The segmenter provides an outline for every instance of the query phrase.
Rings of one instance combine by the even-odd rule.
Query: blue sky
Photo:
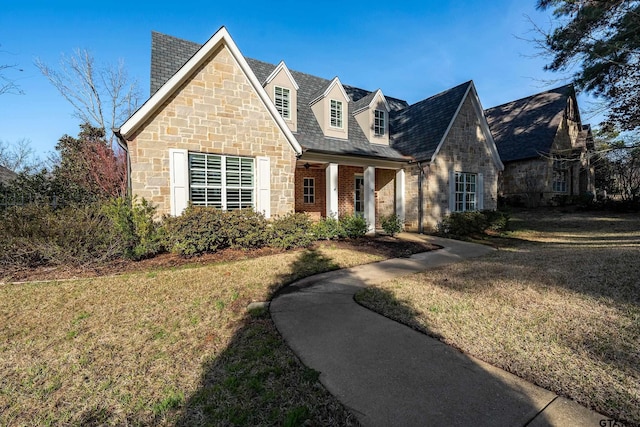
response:
[[[50,65],[56,65],[63,53],[69,55],[75,48],[86,48],[93,53],[98,63],[114,63],[122,58],[131,77],[139,82],[145,100],[149,94],[151,30],[203,43],[221,26],[225,25],[245,56],[274,63],[284,59],[289,68],[327,78],[339,76],[343,83],[371,90],[381,88],[384,94],[413,103],[473,78],[484,108],[491,107],[566,83],[562,76],[542,71],[546,60],[536,56],[533,45],[521,39],[533,37],[527,17],[546,28],[550,25],[550,13],[536,11],[535,0],[405,1],[282,2],[210,1],[173,2],[121,1],[98,2],[9,0],[4,2],[0,16],[0,64],[17,64],[22,71],[12,71],[6,76],[15,78],[25,95],[0,95],[0,139],[10,143],[26,137],[41,156],[52,149],[63,134],[77,135],[79,120],[73,117],[73,109],[47,81],[34,65],[35,57]],[[579,98],[583,110],[587,103]]]

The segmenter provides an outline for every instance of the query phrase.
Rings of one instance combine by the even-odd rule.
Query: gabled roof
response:
[[[7,183],[12,180],[16,178],[18,176],[16,173],[5,167],[0,165],[0,183]]]
[[[390,125],[393,145],[402,152],[411,153],[419,161],[430,160],[444,139],[473,82],[469,81],[416,103],[392,115]]]
[[[372,107],[373,102],[378,95],[381,97],[387,111],[390,111],[390,107],[380,88],[374,92],[372,92],[359,100],[353,103],[353,109],[352,114],[356,114],[363,110],[367,109]]]
[[[431,160],[443,142],[463,102],[473,85],[471,81],[455,87],[410,106],[406,101],[390,97],[383,96],[390,112],[390,145],[370,143],[352,113],[344,117],[348,127],[348,139],[336,139],[325,136],[310,106],[320,96],[327,93],[333,86],[339,83],[349,101],[348,111],[354,112],[371,103],[378,91],[370,91],[342,84],[338,78],[326,79],[293,70],[288,70],[298,86],[298,107],[297,130],[294,134],[295,138],[305,151],[327,154],[361,156],[400,161],[415,160]],[[152,92],[175,74],[199,49],[200,45],[155,32],[152,35]],[[276,65],[249,58],[244,58],[258,82],[265,82],[276,69]],[[496,151],[495,156],[496,164],[502,165]],[[487,128],[488,138],[493,146],[490,133]],[[157,54],[163,58],[154,58]],[[483,114],[480,106],[479,114]]]
[[[283,70],[287,76],[294,86],[295,90],[299,90],[299,86],[291,74],[289,70],[284,61],[281,61],[263,83],[265,85],[269,83]]]
[[[485,114],[501,158],[504,162],[534,158],[551,152],[552,146],[570,97],[575,97],[575,92],[573,86],[569,84],[485,110]]]
[[[284,120],[278,112],[264,89],[250,68],[246,60],[237,47],[225,27],[222,27],[203,45],[165,82],[159,88],[119,129],[113,129],[120,139],[130,136],[150,117],[158,110],[167,99],[175,93],[179,88],[199,67],[207,62],[218,48],[225,46],[228,50],[269,112],[272,117],[297,155],[302,154],[302,148],[287,126]],[[175,65],[166,60],[170,66]]]
[[[319,89],[309,103],[310,106],[316,103],[327,96],[336,85],[339,88],[345,99],[349,100],[349,97],[344,88],[338,77],[336,76],[323,88]]]
[[[306,151],[329,154],[365,156],[394,160],[409,160],[408,158],[390,146],[379,144],[370,144],[353,115],[349,114],[345,117],[348,127],[349,138],[345,140],[326,137],[323,132],[309,104],[329,87],[333,81],[301,72],[290,70],[291,74],[299,85],[298,95],[298,118],[296,138]],[[275,65],[248,58],[247,61],[259,80],[262,80],[271,73]],[[353,87],[343,86],[348,99],[353,99],[351,93],[356,92],[365,96],[371,92],[359,89],[354,91]],[[404,101],[396,100],[397,103],[407,105]],[[349,104],[349,112],[353,107],[352,100]]]

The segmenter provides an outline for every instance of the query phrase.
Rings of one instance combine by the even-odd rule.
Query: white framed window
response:
[[[374,113],[374,134],[377,136],[383,136],[385,133],[385,112],[381,110],[375,110]]]
[[[303,203],[308,204],[315,204],[315,178],[309,178],[305,177],[303,180]]]
[[[455,206],[454,211],[459,212],[474,211],[478,209],[477,199],[478,181],[478,175],[473,173],[455,172]]]
[[[290,89],[276,86],[274,88],[274,97],[275,105],[277,110],[284,119],[291,119],[290,106]]]
[[[189,199],[193,205],[214,207],[219,209],[230,210],[255,207],[255,163],[253,158],[207,154],[203,153],[189,153],[188,157],[189,177]]]
[[[343,128],[343,113],[342,102],[337,100],[330,100],[330,126],[337,128]]]
[[[567,193],[568,170],[566,162],[563,159],[557,158],[553,162],[553,175],[552,188],[553,192],[560,193]]]

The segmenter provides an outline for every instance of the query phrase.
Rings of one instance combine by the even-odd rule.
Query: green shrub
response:
[[[402,221],[396,214],[392,214],[387,216],[382,216],[380,220],[382,228],[386,234],[393,236],[402,231]]]
[[[501,231],[505,231],[508,229],[510,218],[510,216],[508,212],[496,210],[485,210],[481,211],[485,218],[485,230]]]
[[[437,225],[437,234],[445,236],[462,237],[466,237],[483,234],[489,229],[496,231],[502,231],[507,229],[509,221],[509,215],[503,212],[490,210],[483,211],[463,212],[456,212],[445,216]]]
[[[208,207],[189,206],[180,217],[166,217],[164,228],[166,247],[173,252],[186,257],[215,252],[226,248],[247,249],[262,247],[269,241],[271,233],[268,228],[268,224],[263,214],[248,209],[225,211]]]
[[[227,248],[229,244],[224,228],[224,212],[220,210],[206,207],[196,206],[188,206],[180,217],[166,217],[164,222],[166,238],[165,245],[170,251],[185,257],[200,255],[206,253],[212,253],[220,249]]]
[[[317,222],[312,225],[312,234],[316,240],[329,240],[341,238],[346,236],[340,222],[334,218],[330,217],[326,217]]]
[[[70,206],[54,210],[48,204],[40,205],[31,204],[9,207],[0,213],[0,265],[9,269],[50,265],[90,265],[121,257],[125,252],[127,243],[122,241],[118,233],[114,231],[111,220],[103,213],[101,204],[94,203]]]
[[[159,226],[154,220],[156,208],[143,198],[139,204],[136,199],[114,198],[104,203],[102,210],[112,223],[113,231],[121,240],[124,248],[123,256],[134,259],[140,259],[155,255],[162,250]]]
[[[367,233],[368,229],[366,220],[360,215],[346,215],[341,217],[339,221],[342,228],[346,237],[352,238],[356,238],[364,236]]]
[[[311,231],[312,229],[312,224],[308,215],[304,213],[290,213],[286,215],[275,219],[271,222],[269,230],[269,245],[277,248],[288,249],[298,247],[308,247],[314,240],[314,236]]]
[[[267,227],[267,221],[262,213],[256,212],[251,209],[238,210],[228,211],[223,214],[223,228],[229,247],[237,249],[243,249],[258,248],[264,246],[267,242],[268,238]]]

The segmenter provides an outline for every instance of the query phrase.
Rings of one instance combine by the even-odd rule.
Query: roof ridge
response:
[[[523,97],[513,100],[491,107],[485,109],[485,111],[491,110],[496,108],[503,107],[510,104],[522,101],[541,95],[552,92],[556,92],[561,89],[572,87],[573,89],[573,83],[569,83],[567,84],[550,89],[527,96]],[[564,96],[569,96],[569,94],[564,94]]]

